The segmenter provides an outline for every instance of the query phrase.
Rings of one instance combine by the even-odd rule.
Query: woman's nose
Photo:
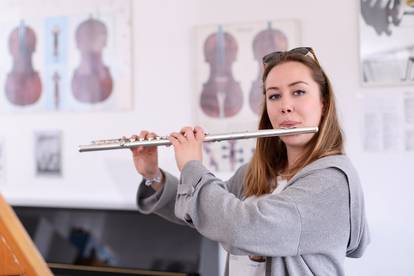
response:
[[[288,100],[283,100],[281,103],[281,111],[283,114],[288,113],[289,113],[293,112],[294,108],[292,102]]]
[[[293,111],[292,107],[283,107],[282,109],[282,113],[291,113]]]

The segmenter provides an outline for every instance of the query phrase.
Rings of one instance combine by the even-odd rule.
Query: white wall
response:
[[[134,110],[129,112],[62,113],[4,114],[0,116],[0,134],[5,138],[7,165],[6,185],[0,188],[13,204],[91,207],[134,208],[135,194],[140,179],[134,171],[129,151],[114,151],[79,154],[76,146],[97,139],[116,137],[131,134],[141,129],[151,129],[160,134],[166,134],[193,122],[192,96],[193,92],[193,27],[197,25],[246,22],[281,19],[299,19],[301,23],[303,45],[314,47],[335,88],[341,117],[347,140],[347,150],[360,173],[365,192],[367,211],[372,237],[372,242],[365,256],[358,260],[347,260],[347,275],[410,276],[414,274],[414,265],[409,256],[414,256],[414,240],[411,210],[414,206],[410,197],[414,190],[409,173],[414,163],[414,153],[365,153],[362,148],[362,134],[361,123],[363,112],[361,98],[374,96],[378,92],[398,93],[413,90],[413,87],[362,88],[359,82],[358,47],[358,1],[254,0],[134,0],[133,4],[134,66]],[[62,129],[64,138],[64,179],[34,178],[33,130]],[[161,149],[161,166],[177,173],[171,149]]]

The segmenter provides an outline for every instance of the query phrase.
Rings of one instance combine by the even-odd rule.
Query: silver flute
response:
[[[96,140],[87,145],[79,145],[79,152],[83,152],[107,150],[132,148],[142,146],[166,146],[171,145],[171,143],[166,136],[158,136],[148,139],[138,139],[133,141],[127,138],[112,139],[104,140]],[[206,134],[204,142],[215,142],[227,140],[245,139],[266,137],[281,136],[314,133],[318,132],[318,127],[307,127],[303,128],[290,128],[268,129],[253,131],[237,132],[221,134],[213,134],[215,135]]]

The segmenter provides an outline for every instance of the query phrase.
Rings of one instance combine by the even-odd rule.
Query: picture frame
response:
[[[376,0],[359,0],[359,49],[360,71],[360,78],[362,86],[389,86],[410,85],[414,85],[414,37],[412,34],[414,30],[414,1],[410,0],[390,0],[386,1]]]

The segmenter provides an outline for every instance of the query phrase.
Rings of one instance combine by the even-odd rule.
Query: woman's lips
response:
[[[278,125],[282,128],[291,128],[296,127],[301,123],[294,121],[284,121]]]

